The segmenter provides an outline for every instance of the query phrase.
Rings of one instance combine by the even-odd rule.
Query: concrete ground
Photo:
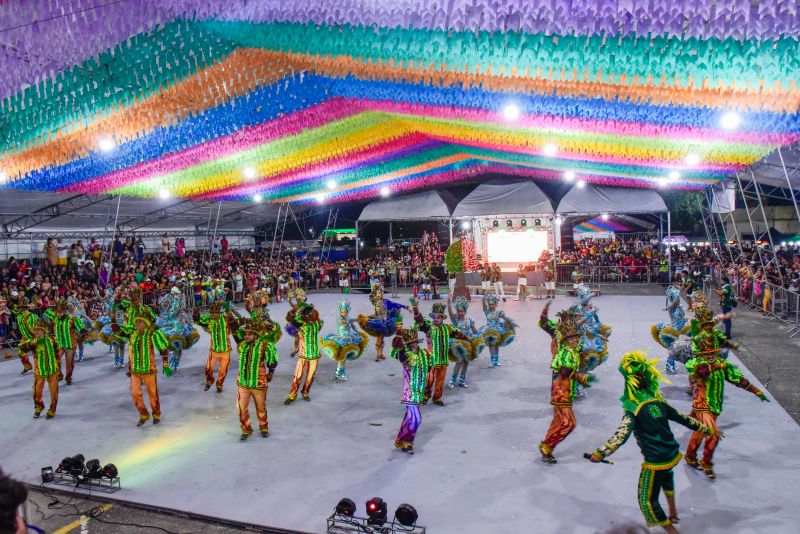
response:
[[[93,346],[77,369],[73,386],[62,386],[57,418],[32,420],[31,376],[20,376],[17,362],[0,363],[0,406],[0,446],[3,468],[18,478],[37,484],[41,466],[57,464],[61,457],[81,453],[119,466],[123,488],[114,498],[246,522],[323,533],[326,518],[341,497],[350,496],[362,512],[367,498],[381,495],[389,504],[390,514],[402,501],[415,505],[428,532],[503,533],[552,532],[599,533],[618,525],[643,523],[636,502],[636,484],[641,456],[633,439],[612,458],[616,465],[591,465],[580,456],[607,440],[619,424],[622,381],[615,364],[623,352],[643,348],[660,357],[663,352],[650,337],[650,324],[666,319],[663,296],[624,296],[605,293],[596,300],[602,319],[613,327],[610,361],[597,371],[599,382],[576,404],[577,430],[557,449],[558,465],[541,464],[536,448],[549,423],[549,338],[535,326],[543,301],[505,303],[504,308],[520,325],[517,342],[501,352],[502,367],[490,370],[487,353],[470,366],[470,389],[445,390],[446,407],[426,406],[416,444],[417,454],[410,457],[392,448],[404,409],[399,403],[402,367],[395,361],[374,362],[372,350],[348,366],[348,383],[333,381],[334,361],[322,360],[310,401],[284,406],[295,361],[289,357],[290,339],[285,335],[278,346],[282,359],[269,391],[270,437],[240,442],[235,403],[235,363],[223,393],[203,392],[201,382],[208,336],[184,355],[184,364],[173,379],[160,378],[163,424],[138,428],[124,372],[113,370],[111,357],[102,346]],[[729,386],[720,423],[727,436],[716,451],[717,480],[711,482],[682,464],[674,470],[683,532],[724,532],[795,533],[800,499],[793,490],[799,464],[795,452],[800,430],[778,402],[762,403],[746,392]],[[744,346],[743,358],[784,351],[784,336],[775,335],[766,350],[750,338],[749,327],[764,331],[766,323],[750,319],[745,311],[736,318],[735,333]],[[663,389],[665,397],[683,412],[690,409],[683,369]],[[338,294],[311,295],[327,324],[322,332],[332,331]],[[351,295],[354,314],[370,311],[365,295]],[[777,366],[771,359],[762,371],[772,377],[766,392],[772,398]],[[480,302],[474,300],[469,313],[481,325]],[[684,446],[690,433],[675,426],[675,435]],[[560,296],[552,307],[554,312],[573,302]],[[273,317],[283,318],[287,304],[273,307]],[[195,531],[172,522],[171,532]],[[430,311],[430,302],[422,302],[423,313]]]

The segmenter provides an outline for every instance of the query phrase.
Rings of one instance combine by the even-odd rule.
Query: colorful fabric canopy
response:
[[[0,58],[5,68],[0,85],[0,170],[7,187],[28,190],[236,200],[262,199],[266,202],[347,201],[456,182],[489,173],[554,180],[569,172],[585,182],[625,186],[697,188],[715,183],[765,156],[774,148],[800,142],[800,45],[800,13],[793,1],[703,3],[650,1],[485,0],[305,1],[185,0],[110,3],[89,9],[68,0],[33,0],[4,3]],[[727,129],[729,111],[738,112],[739,128]]]

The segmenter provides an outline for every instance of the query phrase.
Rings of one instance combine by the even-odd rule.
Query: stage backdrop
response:
[[[525,230],[507,231],[503,230],[486,232],[484,236],[486,241],[485,246],[489,263],[496,263],[504,268],[514,268],[521,264],[527,264],[538,260],[543,250],[548,250],[548,230]]]

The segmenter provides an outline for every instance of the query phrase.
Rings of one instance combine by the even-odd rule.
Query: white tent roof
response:
[[[560,214],[585,213],[628,213],[661,212],[667,211],[667,207],[660,195],[655,191],[648,189],[626,188],[595,186],[587,184],[584,188],[574,187],[563,197],[558,206],[556,212]]]
[[[419,220],[443,218],[451,217],[451,211],[445,199],[453,201],[451,194],[444,191],[431,190],[411,195],[372,202],[365,207],[358,218],[358,222]]]
[[[10,232],[77,231],[111,228],[117,209],[117,197],[112,196],[23,191],[4,188],[0,194],[0,224]],[[211,227],[215,224],[219,203],[214,201],[174,199],[164,200],[123,197],[119,203],[118,223],[123,230],[131,228],[142,231],[179,230],[194,230],[196,226],[205,227],[211,214]],[[273,221],[277,218],[278,204],[256,204],[234,201],[224,201],[219,210],[219,229],[239,230],[251,230],[254,226]]]
[[[476,217],[487,216],[536,215],[553,214],[553,209],[551,201],[534,182],[527,180],[510,180],[498,179],[482,183],[459,203],[453,212],[453,217]]]

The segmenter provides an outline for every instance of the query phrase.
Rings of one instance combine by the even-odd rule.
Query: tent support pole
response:
[[[449,244],[450,246],[453,242],[453,220],[451,217],[449,220]]]
[[[388,245],[391,246],[393,238],[393,223],[391,220],[389,223],[389,228]]]
[[[355,257],[356,261],[360,260],[359,259],[359,251],[360,245],[358,232],[359,228],[359,223],[357,219],[355,222],[355,248],[356,246]]]
[[[671,235],[671,213],[668,209],[667,212],[667,255],[668,269],[670,280],[672,277],[672,259],[671,254],[672,250]]]
[[[791,196],[798,222],[800,222],[800,208],[798,207],[798,203],[796,194],[791,182],[784,160],[782,156],[781,148],[779,146],[777,150],[780,160],[781,164],[787,184],[788,190],[789,195]]]

